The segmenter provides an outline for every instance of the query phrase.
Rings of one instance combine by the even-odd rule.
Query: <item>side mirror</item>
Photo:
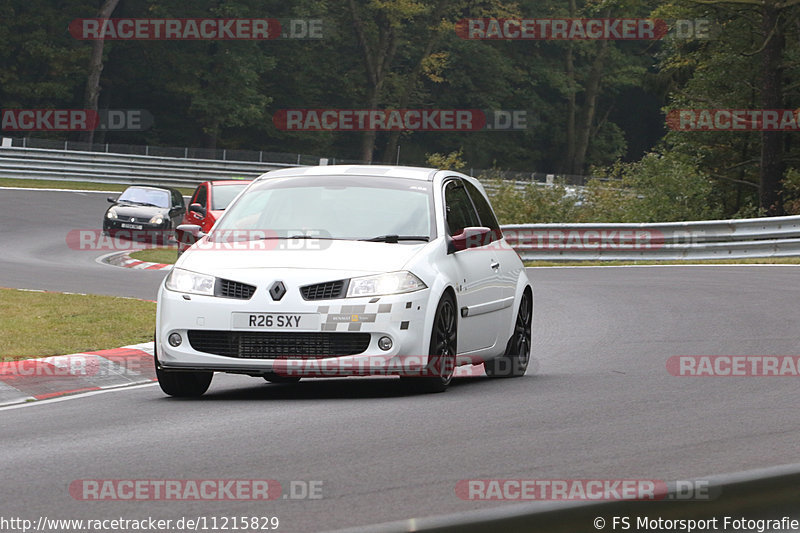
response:
[[[200,214],[202,216],[206,216],[207,212],[207,209],[199,204],[200,203],[192,203],[189,208],[190,211]]]
[[[116,197],[109,196],[108,198],[107,196],[107,201],[110,203],[114,203],[118,200],[117,199]]]
[[[189,234],[193,236],[194,238],[199,239],[206,235],[202,230],[201,226],[194,224],[182,224],[177,226],[176,231],[179,232],[184,232]]]
[[[486,227],[467,227],[459,234],[452,236],[448,244],[448,253],[452,253],[471,248],[483,246],[491,242],[491,229]]]

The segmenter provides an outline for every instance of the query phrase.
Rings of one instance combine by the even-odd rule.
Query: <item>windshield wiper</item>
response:
[[[397,243],[401,241],[420,241],[429,242],[430,238],[428,236],[414,235],[401,235],[392,234],[388,235],[384,235],[371,238],[367,239],[359,239],[367,242],[374,242]]]
[[[319,236],[313,235],[299,234],[301,235],[283,236],[271,235],[259,237],[260,240],[274,240],[283,239],[290,240],[288,239],[309,240],[317,239],[320,240],[338,240],[331,237]]]

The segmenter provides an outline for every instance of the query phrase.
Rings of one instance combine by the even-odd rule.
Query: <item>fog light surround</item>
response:
[[[176,333],[173,333],[169,335],[168,340],[169,344],[173,347],[177,347],[180,346],[182,342],[182,338],[180,334]]]
[[[393,342],[391,338],[387,336],[382,336],[378,341],[378,346],[381,350],[386,351],[390,350],[393,346]]]

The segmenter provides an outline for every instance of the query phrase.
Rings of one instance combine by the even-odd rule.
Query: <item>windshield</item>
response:
[[[363,240],[389,235],[422,237],[416,242],[435,239],[432,196],[430,183],[400,178],[305,176],[267,180],[256,185],[236,201],[220,220],[211,237],[242,231],[265,232],[269,235],[281,238],[303,235],[311,235],[334,239]],[[404,240],[400,242],[414,242],[414,240]]]
[[[250,182],[244,182],[239,184],[219,185],[213,185],[212,190],[212,210],[225,210],[233,200]]]
[[[129,203],[147,205],[169,208],[169,193],[165,190],[161,190],[145,188],[136,188],[130,187],[116,200],[121,203]]]

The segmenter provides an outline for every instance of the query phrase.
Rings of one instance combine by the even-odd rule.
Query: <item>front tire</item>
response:
[[[484,368],[488,377],[520,377],[524,375],[527,369],[530,359],[532,320],[532,298],[530,290],[526,289],[522,296],[512,336],[508,342],[505,354],[484,362]]]
[[[457,317],[455,301],[450,292],[444,294],[438,304],[434,318],[429,349],[429,359],[425,371],[426,377],[414,378],[409,379],[421,392],[435,393],[444,392],[450,384],[454,375],[457,350]]]
[[[175,397],[198,397],[204,394],[208,389],[213,377],[213,372],[173,372],[162,369],[158,360],[157,351],[157,345],[154,341],[154,359],[156,374],[160,388],[165,394]]]

